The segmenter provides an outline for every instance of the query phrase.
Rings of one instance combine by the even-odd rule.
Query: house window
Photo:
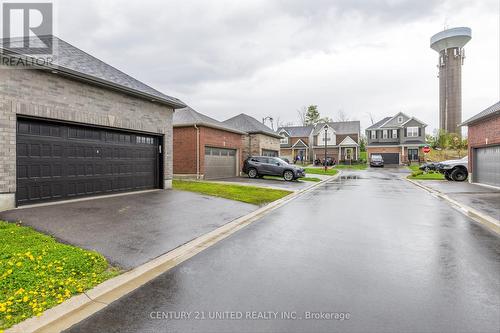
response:
[[[399,116],[398,119],[398,123],[403,123],[403,119],[405,119],[401,116]]]
[[[371,139],[376,139],[376,131],[371,131]]]
[[[419,135],[418,127],[408,127],[407,130],[407,136],[410,137],[418,137]]]
[[[280,139],[280,143],[283,144],[288,144],[288,137],[283,137]]]
[[[327,141],[327,142],[331,141],[331,137],[327,136],[328,137],[323,136],[322,139],[323,142]]]
[[[383,130],[383,139],[387,139],[388,137],[388,131],[387,130]]]
[[[397,130],[392,130],[392,138],[397,138],[398,137],[398,133]]]

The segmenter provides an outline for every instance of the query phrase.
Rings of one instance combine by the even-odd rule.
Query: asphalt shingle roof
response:
[[[278,133],[284,130],[292,137],[309,137],[310,134],[314,127],[313,125],[308,125],[310,126],[296,126],[280,127],[277,131]]]
[[[246,114],[243,113],[233,117],[224,121],[223,123],[234,128],[244,131],[248,133],[259,133],[263,134],[277,138],[281,138],[281,136],[270,128],[265,125],[254,118]]]
[[[372,125],[365,129],[368,129],[366,130],[378,128],[383,124],[392,118],[394,117],[386,117],[384,118],[378,122],[376,122],[376,123]]]
[[[246,134],[246,132],[228,125],[196,111],[190,107],[186,107],[175,111],[173,117],[173,127],[192,126],[196,125],[199,126],[204,126],[224,130],[240,134]]]
[[[496,113],[500,113],[500,101],[499,101],[481,112],[472,117],[460,124],[461,126],[465,126],[469,124],[477,121],[494,114]]]
[[[134,93],[150,100],[157,100],[175,108],[179,108],[187,106],[181,100],[164,94],[100,60],[55,36],[47,35],[38,39],[33,37],[29,40],[33,47],[40,46],[45,46],[40,41],[46,44],[51,42],[53,46],[53,53],[50,57],[54,60],[51,65],[43,66],[51,70],[57,70],[58,73],[69,75],[78,79],[82,79],[103,85],[111,85],[125,92]],[[21,54],[12,48],[22,46],[24,39],[20,38],[12,38],[14,39],[4,40],[0,39],[0,54],[12,56]]]
[[[336,133],[337,134],[356,134],[360,132],[360,122],[358,121],[347,121],[343,122],[331,122],[327,123],[329,127],[333,128],[333,129]],[[322,130],[325,124],[321,123],[322,124],[317,124],[313,133],[313,135],[315,135]]]

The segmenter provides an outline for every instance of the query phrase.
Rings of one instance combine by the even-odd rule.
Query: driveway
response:
[[[497,332],[500,325],[500,238],[457,211],[449,205],[403,179],[399,170],[380,170],[352,171],[344,170],[340,178],[322,185],[270,213],[266,216],[139,288],[68,330],[72,333],[85,332],[419,332]],[[349,313],[349,319],[336,320],[334,313]]]
[[[465,205],[475,209],[500,221],[500,190],[484,186],[473,184],[466,182],[436,181],[418,181],[419,183],[436,191],[440,192],[457,201]]]
[[[63,242],[100,252],[113,264],[125,269],[131,269],[159,256],[191,240],[253,211],[259,207],[250,204],[188,192],[171,190],[173,191],[158,191],[107,198],[102,198],[70,203],[0,212],[0,220],[19,221],[37,230],[54,236]]]

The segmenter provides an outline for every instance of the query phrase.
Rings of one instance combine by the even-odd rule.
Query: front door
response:
[[[408,155],[409,161],[418,161],[418,148],[413,148],[415,149],[408,149]]]
[[[345,148],[345,159],[348,160],[352,160],[353,153],[353,149],[351,148]]]

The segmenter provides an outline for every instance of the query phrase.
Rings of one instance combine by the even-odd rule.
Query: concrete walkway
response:
[[[19,221],[37,230],[54,236],[63,242],[100,252],[113,264],[125,269],[131,269],[151,260],[191,240],[215,229],[237,218],[258,209],[255,205],[188,192],[174,191],[158,191],[108,198],[104,198],[46,206],[13,210],[0,213],[0,220]]]
[[[420,184],[440,193],[444,194],[456,201],[464,205],[472,208],[499,221],[500,219],[500,190],[495,189],[466,182],[434,181],[416,181]]]

